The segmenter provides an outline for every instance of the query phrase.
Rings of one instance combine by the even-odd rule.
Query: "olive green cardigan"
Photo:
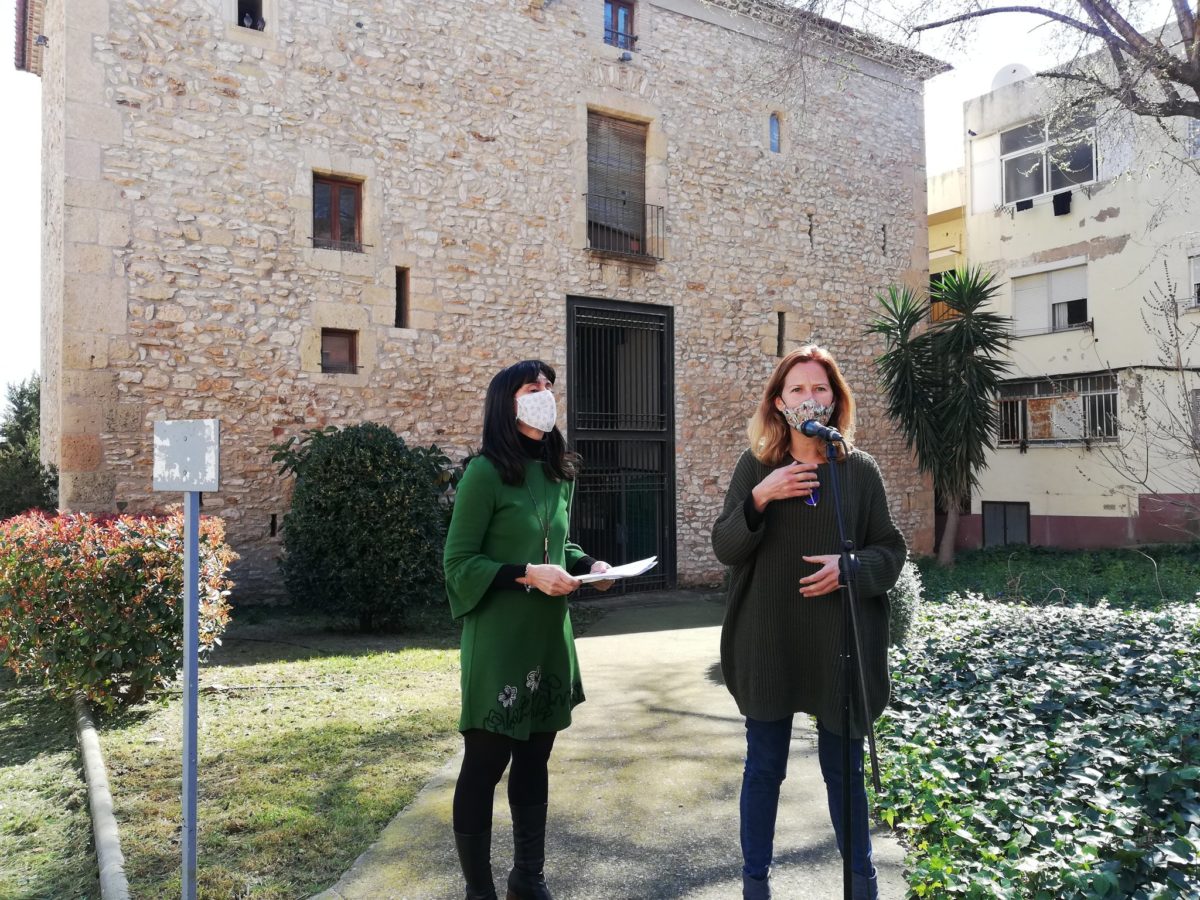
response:
[[[753,488],[772,470],[746,450],[737,463],[721,514],[713,527],[712,542],[717,558],[727,566],[727,605],[721,637],[721,661],[724,680],[743,715],[769,722],[799,712],[814,714],[828,730],[842,734],[842,685],[839,659],[843,645],[843,590],[810,599],[799,594],[799,579],[818,570],[818,565],[804,562],[800,557],[838,553],[840,548],[828,462],[819,466],[820,497],[815,508],[800,498],[769,502],[755,528],[747,521],[746,502]],[[906,557],[906,544],[890,515],[882,479],[874,459],[856,449],[838,467],[847,527],[858,561],[858,618],[870,721],[876,719],[888,702],[890,688],[887,661],[889,639],[887,590],[895,584]],[[862,737],[866,728],[858,700],[852,704],[851,736]]]

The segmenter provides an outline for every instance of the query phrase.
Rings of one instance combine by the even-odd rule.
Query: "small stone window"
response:
[[[263,0],[237,0],[237,24],[242,27],[263,32],[266,26],[263,10]]]
[[[361,240],[362,183],[315,174],[313,185],[313,246],[317,248],[357,252],[364,252]]]
[[[332,374],[357,374],[357,332],[352,330],[332,329],[321,329],[321,372]]]
[[[626,50],[633,50],[638,37],[634,33],[634,3],[630,0],[605,0],[604,11],[605,43]]]
[[[779,113],[771,113],[769,120],[769,139],[770,151],[774,153],[781,153],[781,123]]]
[[[394,328],[409,328],[409,269],[405,267],[395,267],[395,311]]]

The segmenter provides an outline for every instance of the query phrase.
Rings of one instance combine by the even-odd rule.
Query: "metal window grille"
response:
[[[1085,437],[1092,439],[1112,439],[1118,437],[1117,404],[1117,397],[1115,392],[1082,395],[1086,421]]]
[[[583,469],[576,486],[571,534],[591,556],[616,564],[656,555],[659,566],[642,576],[617,582],[614,592],[673,587],[675,577],[674,457],[672,311],[668,308],[582,298],[568,298],[569,431],[572,444],[583,456]]]
[[[1026,404],[1024,400],[1001,400],[999,423],[1000,427],[999,438],[999,445],[1016,445],[1025,439]]]
[[[1119,422],[1117,401],[1118,378],[1113,372],[1101,374],[1018,380],[1005,383],[999,387],[999,423],[998,446],[1012,446],[1022,443],[1065,443],[1086,440],[1111,440],[1119,437]],[[1035,415],[1031,410],[1034,406],[1039,410]]]

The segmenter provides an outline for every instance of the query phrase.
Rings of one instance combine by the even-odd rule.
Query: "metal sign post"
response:
[[[184,900],[196,900],[196,837],[198,686],[199,563],[200,493],[217,491],[219,479],[219,420],[202,420],[159,421],[155,423],[153,486],[154,491],[182,491],[184,495],[183,685],[182,894]]]

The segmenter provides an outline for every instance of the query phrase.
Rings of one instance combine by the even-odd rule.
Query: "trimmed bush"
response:
[[[890,603],[890,640],[892,646],[902,646],[906,640],[923,598],[924,589],[920,572],[913,560],[907,559],[895,586],[888,592]]]
[[[408,608],[444,602],[442,556],[447,520],[447,488],[454,482],[449,460],[438,447],[410,447],[389,428],[371,422],[340,429],[311,430],[272,448],[282,474],[294,471],[296,479],[291,508],[284,520],[281,571],[291,601],[299,608],[355,620],[362,631],[400,625]]]
[[[1020,545],[1010,545],[959,553],[954,568],[937,566],[932,558],[918,559],[928,600],[938,601],[953,593],[978,592],[992,599],[1043,605],[1072,603],[1090,606],[1103,601],[1112,606],[1131,609],[1152,609],[1165,603],[1192,601],[1200,576],[1200,543],[1095,550],[1072,550]]]
[[[22,679],[39,682],[54,696],[66,698],[81,691],[90,701],[106,709],[139,701],[149,691],[174,680],[182,659],[183,513],[162,517],[125,516],[100,518],[82,514],[49,517],[34,513],[0,522],[0,662]],[[199,636],[202,652],[212,648],[228,621],[228,564],[237,557],[225,542],[222,520],[205,516],[200,524],[200,611]]]

